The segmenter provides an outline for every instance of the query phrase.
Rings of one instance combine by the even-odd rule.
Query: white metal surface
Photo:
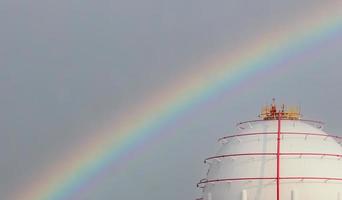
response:
[[[209,170],[206,178],[199,185],[203,190],[203,200],[276,200],[276,157],[273,153],[277,152],[277,133],[277,120],[263,120],[240,125],[238,136],[221,140],[222,145],[216,156],[220,157],[208,159]],[[281,142],[280,173],[280,200],[338,200],[342,191],[342,148],[337,138],[331,137],[317,126],[298,120],[283,120],[281,128],[282,135]]]

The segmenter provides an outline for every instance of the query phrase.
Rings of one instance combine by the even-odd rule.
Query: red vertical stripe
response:
[[[281,127],[281,120],[282,114],[280,111],[278,114],[278,124],[277,141],[277,200],[280,200],[280,184],[279,186],[280,178],[280,143]]]

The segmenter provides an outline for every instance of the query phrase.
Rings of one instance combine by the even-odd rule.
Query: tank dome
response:
[[[323,124],[319,122],[300,119],[299,112],[286,111],[283,106],[282,111],[277,111],[274,104],[268,108],[263,110],[260,120],[248,121],[237,124],[237,133],[220,138],[221,147],[215,156],[205,159],[205,163],[209,164],[209,169],[206,178],[201,180],[198,185],[203,191],[202,200],[323,200],[342,200],[342,148],[340,144],[342,138],[328,134],[322,130]]]

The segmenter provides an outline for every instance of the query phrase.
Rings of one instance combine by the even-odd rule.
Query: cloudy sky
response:
[[[135,107],[185,78],[196,72],[200,64],[223,53],[237,51],[241,47],[274,31],[275,27],[294,25],[304,16],[312,15],[321,8],[340,8],[342,15],[342,5],[340,1],[291,0],[285,1],[263,0],[258,1],[248,0],[211,1],[205,0],[175,0],[171,1],[155,0],[136,1],[104,0],[93,1],[67,0],[0,0],[0,163],[0,199],[10,200],[14,194],[23,192],[57,162],[61,162],[85,138],[98,134],[98,130],[104,129]],[[124,160],[120,169],[109,170],[95,178],[91,184],[85,183],[79,186],[86,188],[71,198],[84,200],[115,199],[133,200],[138,199],[161,200],[194,199],[200,196],[200,192],[195,186],[198,180],[204,177],[206,169],[202,159],[214,154],[218,146],[216,138],[234,132],[234,124],[239,121],[257,118],[260,107],[275,97],[282,103],[301,105],[305,118],[327,121],[326,131],[342,136],[341,118],[342,104],[342,57],[342,33],[331,38],[327,38],[290,58],[280,66],[278,70],[265,71],[238,87],[238,92],[222,91],[217,95],[182,113],[159,130],[164,137],[147,141],[144,150],[131,159]]]

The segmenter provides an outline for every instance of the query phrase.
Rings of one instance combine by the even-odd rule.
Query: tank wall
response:
[[[277,134],[269,134],[267,135],[253,135],[231,138],[225,141],[222,145],[216,156],[227,155],[226,157],[208,160],[209,170],[207,177],[208,180],[217,180],[241,178],[276,178],[276,155],[256,155],[228,156],[228,155],[256,153],[276,153],[277,141]],[[203,199],[210,200],[274,200],[276,195],[276,182],[273,180],[260,180],[222,181],[218,181],[206,184],[203,190]],[[280,162],[281,177],[303,177],[342,178],[342,159],[336,156],[312,155],[281,155]],[[293,180],[281,180],[281,199],[308,199],[312,200],[333,199],[338,199],[338,195],[342,193],[342,181],[312,180],[302,180],[300,178]],[[339,154],[342,154],[342,147],[332,137],[297,135],[288,135],[284,134],[281,139],[281,153]],[[310,125],[300,122],[295,122],[287,121],[282,124],[282,132],[322,134],[327,135],[325,132]],[[277,121],[266,121],[249,126],[236,134],[261,133],[272,133],[277,131]]]

